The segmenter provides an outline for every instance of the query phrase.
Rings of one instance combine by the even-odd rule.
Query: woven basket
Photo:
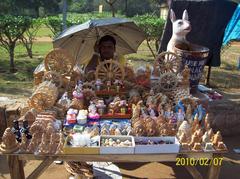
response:
[[[85,162],[81,162],[69,161],[70,162],[65,162],[65,164],[64,164],[67,171],[73,175],[78,175],[82,177],[93,178],[93,169],[92,165],[90,165]]]

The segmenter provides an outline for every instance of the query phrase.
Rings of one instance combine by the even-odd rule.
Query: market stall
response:
[[[171,52],[164,52],[157,57],[153,70],[149,67],[134,70],[131,66],[123,66],[113,59],[101,62],[95,72],[83,73],[66,50],[55,49],[46,56],[44,63],[44,68],[36,73],[41,75],[35,75],[37,83],[34,91],[22,113],[21,118],[13,121],[13,127],[5,130],[0,147],[1,155],[8,155],[11,178],[25,178],[22,160],[44,160],[28,178],[37,178],[55,159],[66,161],[100,161],[133,162],[161,162],[165,161],[174,162],[180,166],[185,166],[194,178],[202,178],[201,174],[196,170],[195,166],[202,165],[209,167],[208,178],[218,178],[222,160],[222,154],[228,150],[222,139],[220,132],[214,132],[208,119],[207,110],[203,107],[201,99],[194,97],[190,92],[190,70],[187,65],[182,65],[180,57]]]

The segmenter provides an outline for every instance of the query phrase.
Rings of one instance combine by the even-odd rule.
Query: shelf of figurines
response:
[[[210,122],[206,113],[206,109],[197,101],[184,93],[179,96],[174,93],[157,93],[152,90],[148,93],[140,95],[138,91],[130,90],[124,97],[108,95],[105,99],[96,97],[95,95],[91,96],[92,92],[89,88],[84,89],[84,85],[79,83],[73,92],[72,99],[69,98],[66,91],[58,101],[54,98],[52,103],[47,103],[48,99],[45,94],[49,91],[44,87],[44,94],[39,88],[38,92],[45,95],[36,95],[36,98],[30,98],[32,106],[40,106],[37,111],[31,108],[18,120],[13,120],[13,127],[5,130],[0,147],[0,152],[8,154],[17,153],[26,153],[38,155],[103,154],[130,154],[183,153],[203,152],[210,153],[217,153],[226,152],[227,148],[222,139],[221,133],[212,130]],[[45,103],[52,107],[45,111]]]
[[[145,130],[144,134],[134,127],[129,119],[117,120],[106,120],[90,121],[86,124],[64,125],[62,126],[61,121],[54,119],[54,115],[45,113],[43,114],[39,114],[31,127],[29,127],[27,121],[23,121],[23,126],[19,126],[17,119],[14,122],[13,128],[7,128],[4,133],[0,147],[1,154],[23,154],[46,155],[68,155],[73,154],[77,155],[84,154],[162,154],[195,153],[220,153],[227,152],[227,148],[223,141],[219,131],[214,134],[207,121],[207,116],[204,121],[204,124],[200,125],[196,118],[191,125],[185,120],[178,124],[171,123],[171,129],[167,127],[168,122],[164,124],[167,125],[162,129],[152,127],[150,131]],[[155,136],[139,136],[140,134],[147,135],[152,134],[153,130],[158,130]],[[172,136],[168,136],[169,132],[176,129],[176,134],[172,133]]]

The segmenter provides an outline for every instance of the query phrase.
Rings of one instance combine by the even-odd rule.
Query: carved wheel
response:
[[[52,71],[50,71],[46,73],[43,78],[43,81],[50,81],[56,85],[57,88],[58,86],[58,88],[62,86],[63,82],[61,75],[59,73]]]
[[[175,74],[173,73],[164,73],[166,74],[162,74],[160,77],[160,78],[153,88],[153,89],[155,92],[166,91],[170,91],[174,89],[175,87],[176,89],[177,83],[177,78]]]
[[[45,58],[44,64],[47,71],[56,71],[62,75],[66,75],[71,73],[74,65],[74,61],[72,57],[66,50],[62,49],[55,49],[50,52],[49,52]]]
[[[54,97],[45,93],[35,93],[37,94],[33,94],[33,95],[30,99],[30,103],[32,107],[39,111],[45,110],[45,109],[49,108],[54,105],[55,101]]]
[[[112,60],[107,60],[102,62],[97,66],[95,78],[97,79],[101,79],[103,81],[113,81],[117,79],[119,80],[123,80],[125,75],[124,69],[117,61],[110,59]]]
[[[181,62],[181,60],[175,53],[169,52],[163,52],[158,55],[155,62],[154,73],[160,75],[164,73],[171,72],[177,74],[179,71],[180,66]]]

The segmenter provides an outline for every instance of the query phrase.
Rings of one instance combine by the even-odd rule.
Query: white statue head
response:
[[[187,10],[184,10],[182,17],[182,19],[176,19],[176,17],[174,12],[171,8],[170,13],[170,17],[172,24],[173,34],[181,36],[186,36],[191,30],[191,26],[189,21],[188,14]]]

